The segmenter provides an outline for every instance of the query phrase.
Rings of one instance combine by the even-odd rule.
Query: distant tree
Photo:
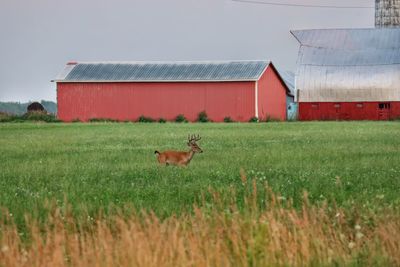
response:
[[[30,104],[29,104],[27,108],[27,112],[47,112],[45,108],[44,109],[43,105],[38,102],[34,102]]]
[[[55,102],[51,101],[41,100],[41,103],[47,111],[48,113],[57,114],[57,104]]]
[[[28,103],[10,102],[0,102],[0,112],[3,112],[11,114],[20,115],[24,114],[28,105]]]
[[[33,102],[24,103],[16,102],[0,102],[0,112],[8,113],[10,114],[21,115],[25,114],[27,110],[27,106]],[[57,105],[55,102],[42,100],[40,102],[49,113],[56,114],[57,112]]]

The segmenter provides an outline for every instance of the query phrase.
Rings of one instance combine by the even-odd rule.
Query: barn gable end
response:
[[[287,119],[287,96],[292,97],[291,93],[288,87],[282,78],[280,74],[276,69],[273,64],[271,64],[265,71],[257,83],[258,95],[258,117],[262,120],[282,120],[282,121]]]

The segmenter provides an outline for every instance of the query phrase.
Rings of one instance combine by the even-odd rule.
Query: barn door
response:
[[[341,111],[341,105],[340,103],[336,103],[332,106],[334,106],[335,114],[335,118],[333,119],[338,120],[342,120],[346,118],[343,118]]]
[[[294,102],[290,103],[289,103],[287,107],[287,120],[296,120],[297,118],[297,103],[292,103]]]
[[[378,119],[381,120],[388,120],[390,117],[390,103],[379,103],[378,106]]]

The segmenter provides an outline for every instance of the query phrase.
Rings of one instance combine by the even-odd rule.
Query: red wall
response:
[[[229,116],[236,121],[247,121],[255,115],[255,82],[194,82],[178,83],[171,83],[57,83],[58,118],[64,121],[70,121],[76,119],[86,121],[92,118],[106,118],[120,120],[136,120],[142,115],[157,119],[161,117],[173,121],[178,114],[183,114],[191,121],[195,121],[199,112],[205,110],[210,118],[215,121],[223,121],[224,117]]]
[[[337,102],[339,103],[331,102],[321,102],[317,103],[299,103],[299,120],[307,121],[310,120],[385,120],[397,118],[400,118],[400,102]],[[380,103],[390,103],[390,109],[387,105],[380,110],[379,106]]]
[[[287,116],[286,99],[286,88],[283,83],[279,78],[275,70],[270,65],[264,73],[258,82],[258,112],[260,120],[264,120],[268,117],[275,119],[282,120],[286,120]]]

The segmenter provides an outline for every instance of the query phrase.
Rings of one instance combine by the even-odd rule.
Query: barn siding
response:
[[[161,117],[173,121],[178,114],[183,114],[191,121],[195,121],[199,112],[205,110],[213,121],[221,122],[227,115],[236,121],[247,121],[254,115],[255,99],[254,93],[255,82],[248,82],[200,82],[192,83],[188,82],[182,83],[173,82],[169,83],[135,83],[131,82],[121,83],[57,83],[58,117],[64,121],[71,121],[75,119],[86,121],[92,118],[108,118],[122,121],[127,120],[135,121],[142,115],[157,119]]]
[[[314,120],[376,120],[395,119],[400,118],[400,102],[324,102],[306,103],[299,103],[299,120],[305,121]],[[386,112],[379,109],[379,103],[390,103],[390,108],[388,112],[387,118],[384,113]]]
[[[261,120],[265,120],[268,118],[283,120],[286,120],[287,116],[286,97],[287,97],[286,88],[282,81],[278,77],[278,75],[274,69],[270,65],[266,70],[258,82],[258,115]]]

